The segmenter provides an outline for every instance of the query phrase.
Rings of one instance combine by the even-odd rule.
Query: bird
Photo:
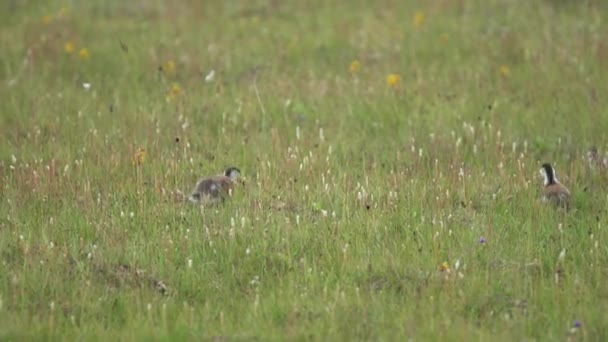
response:
[[[557,206],[562,208],[569,209],[570,205],[570,191],[562,184],[558,180],[554,169],[550,163],[543,163],[540,172],[544,179],[543,197],[543,201],[551,203]]]
[[[596,146],[592,146],[587,153],[587,162],[589,167],[593,169],[593,168],[606,169],[608,168],[608,153],[601,153]]]
[[[190,202],[202,204],[216,204],[224,201],[226,197],[231,195],[235,185],[241,173],[239,169],[235,167],[230,167],[225,170],[223,174],[203,178],[199,180],[188,198]]]

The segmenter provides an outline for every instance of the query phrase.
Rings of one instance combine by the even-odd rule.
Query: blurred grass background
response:
[[[606,240],[607,170],[601,159],[608,149],[606,112],[608,37],[605,25],[607,6],[603,1],[377,1],[176,1],[6,1],[0,5],[0,134],[0,245],[3,277],[0,286],[0,338],[5,339],[160,339],[475,340],[602,340],[607,337]],[[200,208],[176,201],[178,191],[188,192],[199,177],[217,173],[234,164],[243,171],[246,182],[223,207]],[[543,161],[554,163],[560,180],[573,191],[574,210],[566,214],[539,202],[541,183],[537,171]],[[586,154],[593,145],[599,150],[598,163],[589,163]]]

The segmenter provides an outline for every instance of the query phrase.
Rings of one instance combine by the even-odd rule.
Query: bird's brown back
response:
[[[544,199],[554,204],[559,206],[568,208],[570,200],[570,192],[566,187],[559,183],[550,184],[545,186],[543,190]]]
[[[228,177],[222,175],[218,175],[201,180],[196,187],[195,192],[214,197],[217,197],[223,194],[227,194],[233,187],[233,181]]]

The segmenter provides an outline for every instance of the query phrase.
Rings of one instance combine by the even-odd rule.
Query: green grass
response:
[[[362,1],[138,1],[44,2],[11,0],[0,3],[0,256],[0,339],[129,340],[284,340],[608,340],[607,168],[590,168],[585,158],[590,146],[608,150],[608,44],[604,1],[380,1],[373,4]],[[214,174],[233,164],[242,170],[246,181],[225,205],[205,209],[175,200],[176,191],[188,192],[200,176]],[[562,182],[572,190],[574,209],[567,213],[540,203],[539,164],[552,161]],[[385,79],[392,73],[400,75],[401,83],[391,88]],[[146,149],[142,164],[133,162],[138,149]],[[351,74],[351,61],[360,60],[361,70]],[[417,11],[425,14],[420,26],[413,23]],[[82,47],[89,49],[89,59],[78,57]],[[69,41],[76,47],[70,55],[64,48]],[[167,286],[165,295],[157,287],[159,281]],[[204,80],[213,69],[214,80]]]

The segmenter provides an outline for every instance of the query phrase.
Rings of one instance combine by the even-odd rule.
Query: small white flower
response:
[[[214,81],[215,75],[215,70],[212,69],[206,76],[204,81],[208,83]]]
[[[191,258],[189,258],[187,262],[188,266],[188,268],[192,268],[192,266],[193,262]]]
[[[248,247],[247,246],[245,253],[246,251],[246,255],[249,255],[251,253],[251,249]]]
[[[92,86],[92,84],[90,83],[86,82],[82,84],[83,88],[88,91]]]
[[[558,261],[562,263],[565,258],[566,253],[566,249],[562,249],[562,250],[559,255],[558,257]]]
[[[347,242],[342,249],[342,250],[344,254],[347,253],[349,246],[349,245]]]

